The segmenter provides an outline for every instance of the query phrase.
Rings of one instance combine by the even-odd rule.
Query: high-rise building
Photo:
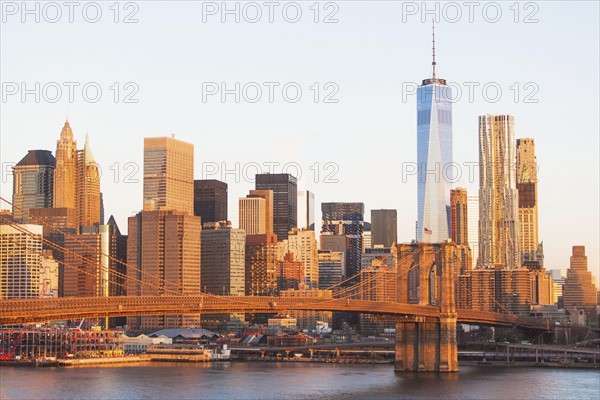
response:
[[[59,246],[64,246],[64,240],[65,234],[78,234],[78,225],[76,212],[75,208],[31,208],[29,212],[33,220],[43,225],[43,238]],[[60,297],[64,296],[64,265],[62,261],[64,261],[64,252],[55,248],[47,242],[43,244],[43,248],[52,251],[52,257],[59,262],[58,292]]]
[[[283,249],[283,253],[280,252],[280,259],[282,259],[284,254],[291,253],[294,255],[294,260],[303,262],[304,268],[304,281],[305,287],[309,289],[314,288],[318,288],[319,271],[318,256],[318,244],[315,237],[315,232],[312,230],[293,228],[289,233],[288,239],[283,241],[279,249]]]
[[[266,234],[266,203],[265,199],[257,197],[248,197],[244,198],[239,198],[239,228],[244,230],[247,235],[261,235]]]
[[[84,149],[77,151],[76,187],[75,200],[77,218],[79,226],[88,226],[100,224],[101,217],[101,213],[100,174],[99,168],[94,158],[90,148],[88,135],[86,133],[86,139]]]
[[[40,273],[42,265],[42,238],[43,230],[41,225],[23,224],[16,227],[9,225],[0,225],[0,299],[35,298],[39,297],[40,289]]]
[[[418,190],[418,207],[417,240],[430,243],[441,243],[450,237],[449,210],[450,205],[449,196],[449,191],[453,178],[452,115],[452,88],[446,84],[446,80],[438,78],[436,74],[435,47],[435,33],[433,39],[432,77],[424,80],[417,90],[417,168]]]
[[[545,270],[540,268],[530,270],[531,297],[531,305],[554,305],[554,283],[551,275],[547,274]]]
[[[64,240],[64,247],[69,251],[64,254],[64,262],[66,266],[64,273],[64,297],[106,297],[110,296],[111,274],[114,278],[114,273],[116,250],[116,238],[111,231],[112,227],[108,225],[94,225],[92,226],[82,226],[80,234],[66,236]]]
[[[380,209],[378,210],[371,210],[371,247],[381,246],[386,247],[390,247],[397,242],[397,210],[393,209]]]
[[[363,248],[362,252],[364,253],[366,249],[372,248],[372,232],[369,230],[365,230],[363,233]]]
[[[76,208],[76,202],[77,161],[77,144],[73,137],[73,132],[67,119],[62,129],[59,140],[57,141],[55,169],[53,191],[53,206],[56,208]]]
[[[347,267],[346,256],[349,249],[350,243],[350,239],[345,235],[335,235],[331,232],[322,232],[319,238],[319,250],[323,251],[338,252],[344,252],[343,265],[343,272],[344,277],[347,277]]]
[[[201,234],[202,240],[201,272],[202,292],[220,295],[226,295],[243,296],[245,293],[245,245],[246,235],[244,231],[240,229],[232,229],[230,225],[223,223],[214,225],[213,229],[203,229]]]
[[[173,210],[194,215],[194,182],[193,178],[194,164],[194,145],[170,137],[154,137],[152,138],[144,138],[144,183],[143,194],[145,210]]]
[[[586,310],[588,320],[595,320],[595,307],[597,302],[596,291],[597,290],[592,282],[592,273],[588,271],[587,258],[585,251],[585,246],[572,246],[572,255],[570,258],[570,267],[567,271],[567,275],[563,290],[563,301],[565,309],[581,308]]]
[[[53,187],[55,164],[56,160],[49,150],[29,150],[27,155],[16,164],[13,168],[13,216],[16,223],[29,223],[29,218],[28,213],[31,208],[52,207],[53,203]]]
[[[288,238],[288,232],[293,228],[297,227],[297,178],[289,174],[257,174],[255,180],[255,188],[258,190],[269,190],[273,191],[273,233],[277,234],[278,240],[282,241]]]
[[[314,193],[308,190],[298,190],[298,199],[297,203],[298,213],[297,222],[298,228],[303,229],[314,229],[315,219],[314,212],[315,202]]]
[[[558,305],[563,303],[563,288],[565,283],[566,277],[566,271],[561,269],[552,269],[546,271],[551,277],[553,281],[553,304]]]
[[[171,210],[157,210],[153,211],[142,211],[128,219],[127,264],[127,295],[132,296],[155,296],[164,294],[195,295],[200,293],[201,284],[200,277],[201,225],[200,218],[183,212]],[[194,315],[168,315],[160,316],[128,317],[128,325],[143,329],[186,327],[199,325],[201,317]]]
[[[451,238],[456,244],[467,245],[469,241],[468,230],[468,208],[467,191],[463,188],[451,189],[450,199],[451,207]]]
[[[273,233],[273,203],[274,199],[272,190],[250,190],[249,195],[246,196],[249,198],[261,198],[265,200],[265,233],[269,234]]]
[[[387,301],[396,302],[398,293],[397,284],[397,268],[395,264],[391,266],[382,260],[374,259],[370,265],[361,270],[360,275],[360,279],[363,283],[359,295],[362,300],[375,301]],[[361,332],[371,334],[382,331],[387,328],[395,328],[395,322],[378,320],[375,315],[363,313],[360,317]]]
[[[522,263],[527,264],[538,262],[538,249],[539,245],[538,230],[538,223],[537,164],[535,154],[535,146],[534,139],[528,138],[517,139],[517,161],[516,186],[518,190],[518,205],[520,233],[521,258]]]
[[[59,262],[52,257],[52,251],[48,250],[43,250],[41,256],[40,285],[39,297],[44,298],[57,298],[59,293]]]
[[[278,248],[277,235],[272,234],[246,235],[245,256],[245,294],[253,296],[273,296],[278,294],[279,267],[278,262]]]
[[[467,200],[468,238],[468,245],[471,250],[472,254],[472,260],[471,269],[475,268],[478,264],[479,246],[479,200],[478,196],[467,196]]]
[[[297,290],[305,287],[305,274],[304,262],[296,260],[294,260],[294,253],[287,250],[288,243],[284,241],[285,242],[279,242],[278,249],[278,266],[279,270],[278,283],[278,290],[279,292],[290,289],[294,289]]]
[[[397,262],[397,248],[395,244],[390,247],[383,247],[369,248],[364,250],[366,251],[362,254],[361,263],[361,270],[368,267],[372,266],[377,259],[377,265],[386,265],[391,267],[395,267]]]
[[[110,291],[109,296],[115,296],[126,295],[126,285],[127,283],[125,278],[127,271],[126,265],[127,261],[127,248],[128,236],[122,234],[113,215],[111,215],[106,225],[111,226],[111,232],[114,236],[116,244],[114,270],[117,273],[113,273],[109,281],[117,283],[109,286]]]
[[[348,248],[346,252],[346,275],[349,277],[356,274],[360,271],[361,263],[362,245],[364,226],[364,203],[346,203],[337,202],[333,203],[321,203],[322,219],[322,233],[331,233],[334,235],[344,235],[349,239]],[[325,250],[336,250],[334,249],[321,247]]]
[[[209,222],[211,223],[228,220],[228,187],[227,183],[212,179],[210,180],[194,180],[194,215],[201,217],[203,223]]]
[[[327,289],[340,283],[345,278],[344,263],[345,252],[338,251],[318,250],[319,276],[319,289]]]
[[[485,115],[479,117],[480,180],[479,199],[480,216],[479,221],[479,265],[486,267],[516,268],[520,267],[518,205],[518,193],[516,185],[514,117],[509,115]]]

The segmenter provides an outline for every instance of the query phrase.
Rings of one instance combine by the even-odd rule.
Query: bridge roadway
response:
[[[0,325],[33,323],[56,320],[129,316],[203,314],[226,313],[272,313],[292,310],[361,312],[395,318],[400,321],[404,319],[436,319],[440,317],[440,308],[436,306],[412,304],[405,304],[389,301],[379,301],[309,297],[288,298],[260,296],[231,296],[200,295],[196,296],[129,296],[107,297],[72,297],[45,299],[0,299]],[[461,309],[457,310],[458,322],[504,326],[516,325],[536,329],[542,328],[539,323],[526,322],[512,315]]]

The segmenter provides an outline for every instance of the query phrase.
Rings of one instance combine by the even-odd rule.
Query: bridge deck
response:
[[[22,299],[0,300],[0,325],[17,324],[70,319],[149,315],[177,315],[248,312],[257,313],[272,313],[293,310],[316,311],[336,311],[357,312],[396,317],[400,320],[404,318],[419,318],[436,319],[440,317],[440,308],[435,306],[414,304],[404,304],[388,301],[379,301],[309,297],[293,298],[250,296],[229,296],[199,295],[197,296],[136,296],[38,299]],[[457,313],[459,322],[510,326],[515,325],[538,329],[543,326],[531,322],[527,322],[507,314],[460,309]]]

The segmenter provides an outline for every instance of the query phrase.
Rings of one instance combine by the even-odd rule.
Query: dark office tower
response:
[[[289,174],[266,174],[256,174],[255,186],[257,190],[273,190],[273,233],[275,233],[280,241],[288,239],[288,232],[293,228],[297,227],[297,178]]]
[[[28,211],[32,208],[37,208],[52,207],[53,201],[53,185],[55,165],[55,159],[51,152],[47,150],[29,150],[28,154],[13,167],[13,212],[14,220],[19,223],[29,223]]]
[[[321,207],[322,215],[322,233],[329,232],[335,235],[346,235],[349,240],[349,246],[346,255],[346,272],[348,277],[352,276],[360,272],[363,234],[364,228],[364,203],[322,203]]]
[[[228,191],[228,187],[227,183],[216,180],[194,180],[194,215],[201,217],[202,223],[211,222],[227,221]]]
[[[382,246],[388,248],[392,246],[392,244],[397,243],[397,211],[394,209],[371,210],[371,247]]]
[[[115,243],[116,244],[114,270],[116,272],[110,281],[118,283],[110,286],[110,295],[115,296],[126,295],[125,285],[127,280],[123,279],[127,272],[125,264],[127,263],[127,242],[128,236],[122,234],[116,222],[115,218],[111,215],[107,223],[108,226],[111,226],[111,232],[114,237]]]

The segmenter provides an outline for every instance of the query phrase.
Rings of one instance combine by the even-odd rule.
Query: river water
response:
[[[392,365],[348,365],[292,363],[234,362],[230,363],[184,364],[178,363],[148,363],[124,366],[53,368],[0,368],[0,399],[112,399],[295,399],[512,399],[581,399],[600,399],[600,370],[533,368],[469,367],[463,365],[459,373],[448,374],[426,373],[394,373]]]

